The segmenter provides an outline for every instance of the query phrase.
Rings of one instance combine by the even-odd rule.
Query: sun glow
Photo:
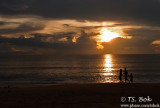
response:
[[[109,31],[107,28],[103,28],[100,32],[100,33],[99,37],[101,42],[109,42],[115,38],[119,37],[119,35],[117,33]]]
[[[121,29],[122,28],[111,28],[109,29],[105,27],[104,28],[100,28],[102,29],[98,32],[100,33],[97,37],[96,39],[97,43],[97,49],[104,49],[104,46],[101,44],[104,42],[110,42],[114,39],[119,37],[123,38],[125,37],[119,35],[123,35],[123,33]]]

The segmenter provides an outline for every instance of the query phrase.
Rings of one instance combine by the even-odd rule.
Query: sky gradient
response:
[[[160,54],[160,13],[160,0],[0,0],[0,54],[100,54],[104,53],[119,54]],[[99,36],[103,34],[104,29],[110,32],[118,34],[118,37],[108,42],[100,41]]]

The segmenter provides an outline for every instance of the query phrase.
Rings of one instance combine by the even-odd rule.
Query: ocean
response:
[[[154,54],[134,54],[130,55],[124,54],[114,55],[110,54],[106,54],[104,55],[61,55],[57,56],[53,55],[46,56],[42,55],[6,55],[0,56],[0,85],[13,84],[20,84],[24,85],[31,84],[65,84],[78,83],[76,84],[85,83],[119,83],[119,69],[123,69],[123,71],[125,67],[127,68],[128,72],[133,74],[133,79],[135,83],[160,83],[160,55]]]

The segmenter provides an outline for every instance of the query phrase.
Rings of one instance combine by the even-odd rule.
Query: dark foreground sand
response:
[[[139,96],[140,97],[145,97],[150,96],[153,100],[149,103],[159,103],[160,105],[160,84],[69,84],[67,85],[56,85],[50,86],[32,87],[28,87],[24,88],[12,87],[8,92],[8,88],[0,88],[0,108],[120,108],[120,104],[124,104],[121,101],[121,97],[126,97],[131,96],[136,97],[137,101]]]

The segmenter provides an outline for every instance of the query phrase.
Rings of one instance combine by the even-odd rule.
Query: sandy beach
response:
[[[151,102],[141,102],[146,104],[151,103],[160,104],[160,84],[115,84],[111,83],[105,84],[106,83],[101,83],[99,84],[71,84],[59,85],[28,87],[12,87],[8,89],[7,87],[0,88],[0,108],[118,108],[122,107],[120,105],[125,103],[128,101],[128,97],[133,96],[131,97],[136,97],[137,100],[140,97],[145,97],[149,96],[152,100]],[[126,99],[126,102],[122,102],[121,98],[123,97],[127,98]]]

